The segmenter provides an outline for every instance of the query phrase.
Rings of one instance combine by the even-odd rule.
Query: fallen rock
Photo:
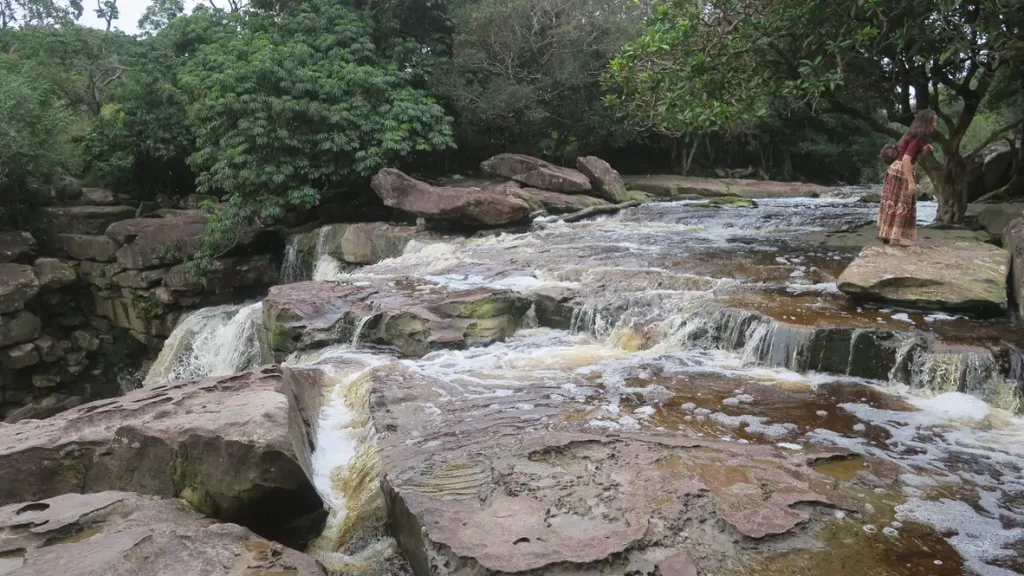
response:
[[[372,178],[372,187],[387,206],[425,218],[436,223],[453,223],[473,227],[496,227],[524,221],[530,213],[530,208],[526,203],[497,191],[474,188],[439,188],[416,180],[395,169],[383,169]]]
[[[0,426],[0,503],[5,504],[48,498],[71,492],[90,493],[117,489],[167,497],[182,497],[204,514],[245,525],[263,535],[290,542],[287,533],[282,534],[290,520],[323,509],[320,500],[295,458],[288,432],[288,402],[280,390],[280,373],[275,367],[233,376],[170,384],[133,391],[119,398],[89,403],[45,420],[27,420],[11,426]]]
[[[171,574],[214,576],[251,576],[266,575],[319,576],[323,575],[313,558],[263,538],[238,525],[217,523],[198,514],[182,501],[122,492],[107,491],[94,494],[65,494],[41,501],[16,503],[0,508],[0,529],[4,550],[17,550],[14,556],[3,556],[4,573],[10,576],[38,576],[64,574],[79,576],[166,576]]]
[[[33,341],[41,335],[42,324],[38,317],[27,311],[22,310],[12,315],[0,315],[0,347],[4,347]]]
[[[505,339],[518,328],[530,306],[530,301],[512,291],[488,289],[452,291],[426,285],[417,290],[409,289],[416,283],[410,280],[407,285],[367,286],[328,282],[306,282],[272,287],[263,304],[264,323],[271,347],[280,359],[295,351],[358,339],[362,342],[396,346],[404,355],[419,356],[432,350],[481,346]]]
[[[30,258],[36,249],[36,242],[32,235],[27,232],[15,231],[7,231],[5,232],[0,232],[0,263],[5,263],[24,260]]]
[[[0,265],[0,314],[5,314],[22,310],[27,302],[38,294],[40,286],[32,266],[17,264],[5,263]]]
[[[115,260],[119,245],[104,235],[91,235],[61,234],[60,240],[65,253],[71,258],[77,260],[87,260],[101,262],[111,262]]]
[[[49,240],[55,241],[63,234],[92,235],[101,235],[113,223],[133,217],[136,209],[128,206],[72,206],[68,207],[48,207],[42,209],[42,215],[49,233]]]
[[[506,153],[497,155],[481,163],[481,168],[484,173],[510,179],[522,183],[527,186],[556,192],[569,193],[579,193],[588,191],[592,188],[590,180],[582,173],[576,170],[560,167],[537,158],[519,154],[510,154]]]
[[[858,298],[895,303],[919,308],[970,311],[982,314],[997,314],[1007,309],[1007,275],[1009,267],[1009,255],[1006,251],[990,245],[970,242],[961,242],[947,245],[916,246],[911,248],[879,247],[866,247],[839,277],[838,286],[841,291]]]
[[[12,370],[16,370],[37,364],[40,360],[39,355],[34,345],[30,343],[25,343],[0,350],[0,363],[5,368]]]
[[[631,200],[624,182],[618,172],[602,159],[591,156],[577,158],[577,169],[589,179],[594,189],[599,197],[612,203],[621,203]]]
[[[41,258],[35,261],[33,268],[41,289],[44,290],[52,290],[66,286],[75,282],[77,275],[74,269],[69,265],[54,258]]]
[[[804,183],[733,179],[725,178],[719,179],[692,177],[673,175],[652,175],[648,176],[622,176],[629,189],[642,191],[658,197],[671,198],[692,194],[706,197],[729,196],[740,196],[750,198],[806,197],[817,197],[828,191],[827,187]]]
[[[546,211],[552,214],[567,214],[597,206],[606,206],[610,205],[608,201],[582,194],[565,194],[533,188],[524,188],[511,193],[530,204],[533,209]]]

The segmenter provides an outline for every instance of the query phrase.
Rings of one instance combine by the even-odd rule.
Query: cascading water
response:
[[[254,368],[272,361],[273,356],[269,349],[262,323],[262,303],[222,306],[202,309],[183,318],[168,339],[143,382],[146,387],[170,381],[191,380],[212,376],[228,375]]]
[[[280,284],[289,284],[304,281],[309,279],[300,258],[299,249],[300,236],[295,235],[288,239],[280,273]]]

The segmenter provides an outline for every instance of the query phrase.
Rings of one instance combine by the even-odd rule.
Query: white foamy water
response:
[[[183,318],[172,332],[146,377],[143,385],[148,386],[170,381],[191,380],[213,376],[223,376],[254,368],[272,361],[272,355],[267,344],[266,337],[262,324],[262,302],[257,304],[221,306],[202,309]]]

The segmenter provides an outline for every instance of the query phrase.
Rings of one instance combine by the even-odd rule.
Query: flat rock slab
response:
[[[505,339],[518,328],[531,304],[530,300],[509,290],[483,289],[451,291],[425,283],[398,280],[371,286],[332,282],[305,282],[273,287],[263,303],[264,323],[271,347],[280,359],[295,351],[355,340],[367,343],[395,346],[404,355],[419,356],[433,350],[481,346]]]
[[[530,204],[534,210],[544,210],[552,214],[567,214],[598,206],[610,206],[609,201],[582,194],[565,194],[543,190],[536,188],[525,188],[518,190],[511,192]]]
[[[371,184],[373,189],[387,206],[425,218],[436,223],[457,224],[470,227],[481,228],[497,227],[524,221],[530,213],[530,208],[526,203],[499,190],[491,189],[437,187],[417,180],[395,169],[382,169],[373,178]]]
[[[322,572],[312,558],[261,537],[236,524],[219,524],[198,514],[182,501],[122,492],[107,491],[95,494],[67,494],[40,501],[13,504],[0,508],[0,567],[6,576],[51,576],[65,574],[79,576],[159,576],[182,575],[227,576],[285,575],[292,576],[321,576]]]
[[[110,225],[116,222],[134,217],[137,208],[127,206],[75,206],[71,207],[48,207],[41,210],[52,240],[56,240],[62,234],[98,235],[103,234]]]
[[[186,258],[200,249],[205,235],[206,217],[198,214],[171,218],[144,218],[123,220],[112,225],[106,230],[106,236],[121,246],[116,255],[119,266],[131,269],[141,269],[183,262]]]
[[[561,167],[534,157],[518,154],[506,154],[497,155],[481,163],[481,170],[486,174],[507,178],[531,187],[562,193],[583,193],[592,189],[591,180],[585,175],[577,170]]]
[[[722,179],[704,178],[669,175],[653,175],[645,176],[627,175],[622,178],[630,190],[638,190],[656,196],[668,198],[690,195],[697,195],[706,197],[729,196],[740,196],[748,198],[816,197],[829,190],[825,187],[812,184],[793,182],[784,182],[732,179]]]
[[[15,261],[30,260],[36,249],[36,242],[32,235],[27,232],[17,231],[0,232],[0,263],[3,263]]]
[[[579,417],[580,404],[565,397],[566,387],[559,384],[509,380],[502,394],[486,393],[473,377],[439,378],[394,363],[370,371],[372,423],[382,435],[379,444],[384,487],[393,533],[416,574],[446,573],[444,567],[459,566],[467,573],[624,574],[634,562],[655,564],[681,553],[699,552],[706,570],[726,565],[738,555],[738,542],[784,534],[813,516],[809,509],[793,507],[798,503],[817,503],[842,509],[856,510],[852,495],[812,469],[808,455],[786,455],[773,446],[731,443],[656,432],[627,431],[601,432]],[[679,539],[679,526],[707,526],[690,530],[689,539]],[[574,395],[588,392],[576,381]]]
[[[288,430],[288,401],[280,391],[280,373],[274,368],[234,376],[171,384],[137,390],[116,399],[92,402],[45,420],[26,420],[12,425],[0,424],[0,504],[38,500],[72,492],[87,493],[111,490],[122,490],[167,497],[180,496],[208,515],[254,527],[266,524],[269,531],[283,528],[287,520],[320,508],[320,501],[295,458]]]
[[[1009,252],[993,246],[974,242],[959,242],[947,244],[903,248],[882,246],[865,248],[840,276],[838,286],[840,290],[854,297],[903,305],[918,308],[977,312],[981,314],[997,314],[1007,309],[1007,277],[1010,261]]]

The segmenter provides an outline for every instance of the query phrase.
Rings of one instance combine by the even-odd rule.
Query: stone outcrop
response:
[[[978,204],[969,206],[964,222],[976,230],[982,230],[992,235],[996,240],[1000,239],[1007,226],[1014,220],[1024,215],[1024,204],[1017,204],[1008,203],[1004,204]]]
[[[577,169],[590,180],[597,196],[612,203],[619,204],[630,200],[626,186],[619,173],[603,160],[597,157],[590,156],[577,158]]]
[[[278,358],[282,359],[294,351],[351,341],[393,346],[404,355],[419,356],[432,350],[480,346],[503,340],[518,328],[530,306],[529,300],[511,291],[490,289],[451,291],[423,283],[418,290],[411,289],[417,283],[408,283],[372,286],[346,284],[337,282],[305,282],[273,287],[263,303],[264,324],[271,347]]]
[[[706,197],[731,196],[740,196],[748,198],[806,197],[818,197],[829,189],[818,185],[795,182],[782,182],[734,179],[719,179],[666,175],[634,176],[627,175],[622,177],[630,190],[638,190],[662,198],[675,198],[688,195],[696,195]]]
[[[561,167],[536,158],[524,155],[505,153],[493,157],[481,163],[481,170],[487,174],[510,179],[521,183],[527,186],[555,192],[568,193],[582,193],[591,190],[592,186],[590,180],[582,173],[576,170]]]
[[[542,210],[551,214],[567,214],[597,206],[607,206],[611,204],[605,200],[582,194],[565,194],[532,188],[524,188],[510,191],[510,193],[522,199],[529,204],[533,212]]]
[[[106,230],[106,236],[120,246],[116,254],[117,263],[124,269],[144,269],[183,262],[187,257],[201,249],[205,236],[206,216],[196,214],[170,218],[144,218],[123,220],[112,224]]]
[[[139,389],[115,399],[92,402],[45,420],[26,420],[13,425],[0,425],[0,504],[37,500],[72,492],[130,491],[165,497],[181,497],[207,515],[244,524],[261,533],[276,535],[292,520],[321,509],[320,501],[296,460],[288,433],[288,399],[280,392],[281,380],[278,369],[267,369],[232,376]]]
[[[40,258],[33,264],[34,272],[38,280],[41,290],[46,291],[58,289],[69,285],[75,282],[77,275],[73,267],[55,258]]]
[[[985,244],[965,242],[945,245],[917,246],[912,248],[874,247],[865,248],[841,275],[838,281],[839,289],[853,297],[923,308],[973,311],[982,314],[998,314],[1007,309],[1007,290],[1006,280],[1009,267],[1009,254],[1004,250]]]
[[[348,264],[371,264],[386,259],[400,256],[408,243],[417,235],[417,228],[410,226],[398,226],[377,222],[371,223],[343,224],[330,225],[317,231],[318,241],[323,243],[321,252]]]
[[[64,574],[79,576],[167,576],[172,574],[214,576],[248,576],[265,575],[322,576],[322,572],[312,558],[261,537],[236,524],[219,524],[198,514],[182,501],[107,490],[96,494],[67,494],[40,501],[16,503],[0,508],[0,534],[4,553],[0,560],[0,567],[8,576],[38,576]]]
[[[0,314],[9,314],[24,309],[27,302],[38,294],[40,288],[40,284],[32,266],[6,263],[8,264],[0,264]]]
[[[71,258],[77,260],[87,260],[99,262],[111,262],[115,260],[120,245],[104,235],[89,235],[63,234],[60,237],[61,246],[66,254]]]
[[[122,220],[134,217],[136,209],[129,206],[60,206],[43,208],[41,212],[44,228],[47,233],[47,239],[54,244],[62,234],[97,235],[103,234],[110,225]]]
[[[372,178],[372,188],[389,207],[422,217],[435,224],[452,224],[478,228],[497,227],[522,222],[526,219],[530,212],[529,206],[520,200],[497,191],[474,188],[450,188],[436,187],[414,179],[395,169],[383,169]]]
[[[36,250],[36,242],[32,235],[26,232],[20,231],[5,231],[0,233],[0,263],[15,262],[22,262],[27,259],[31,259]]]
[[[1024,218],[1018,218],[1008,225],[1003,234],[1003,243],[1011,258],[1010,286],[1018,312],[1024,319]]]
[[[1018,150],[1011,147],[1007,140],[1000,140],[986,147],[970,159],[967,168],[968,201],[973,201],[1008,184],[1011,178],[1014,160]],[[1018,149],[1022,143],[1015,144]]]

